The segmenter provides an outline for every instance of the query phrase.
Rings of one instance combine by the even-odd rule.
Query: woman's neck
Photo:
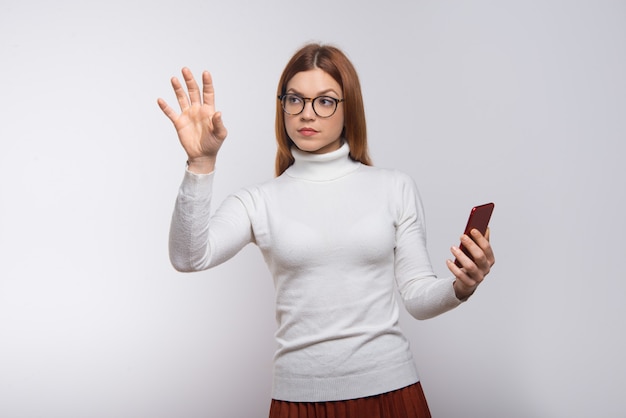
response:
[[[295,160],[293,165],[288,168],[284,173],[289,177],[312,181],[330,181],[342,177],[358,168],[362,164],[352,160],[349,156],[349,145],[345,141],[339,149],[323,154],[315,154],[302,151],[295,147],[291,150]]]

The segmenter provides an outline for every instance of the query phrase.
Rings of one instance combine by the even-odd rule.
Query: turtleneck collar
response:
[[[341,147],[337,150],[322,154],[315,154],[301,151],[294,146],[291,150],[295,160],[293,164],[284,173],[290,177],[312,181],[328,181],[337,179],[346,175],[356,170],[362,163],[352,160],[349,156],[349,147],[348,143],[344,141]]]

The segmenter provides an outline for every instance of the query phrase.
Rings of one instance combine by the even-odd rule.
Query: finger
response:
[[[214,88],[211,75],[208,71],[204,71],[202,75],[203,87],[203,103],[208,106],[209,106],[211,110],[214,110],[215,96]]]
[[[477,270],[477,268],[474,262],[467,253],[465,252],[469,250],[466,248],[462,249],[453,245],[450,250],[453,255],[454,255],[457,262],[455,265],[456,268],[462,271],[469,276],[471,276],[470,272]],[[465,243],[463,246],[465,247]]]
[[[212,120],[212,121],[214,128],[214,133],[217,138],[221,140],[225,139],[227,135],[227,130],[223,122],[221,112],[217,112],[213,115]]]
[[[468,288],[472,288],[478,285],[477,281],[468,275],[464,268],[459,268],[452,260],[448,259],[446,262],[447,266],[450,271],[455,277],[455,278],[461,282],[464,287]]]
[[[471,239],[465,235],[461,237],[463,245],[470,255],[466,254],[461,248],[453,247],[451,249],[452,254],[455,255],[456,259],[461,266],[460,270],[463,272],[464,276],[457,276],[457,278],[462,279],[468,285],[477,285],[481,283],[490,270],[490,265],[486,260],[484,255],[477,245],[473,243],[474,249],[478,248],[479,253],[476,252],[472,253],[468,247],[472,247]],[[457,270],[460,267],[454,263]]]
[[[458,277],[462,275],[464,275],[464,273],[461,267],[460,267],[454,262],[449,259],[445,261],[447,265],[452,274],[456,277]],[[458,262],[458,257],[457,260]]]
[[[157,98],[157,103],[165,115],[173,122],[178,118],[178,115],[163,99],[159,98],[158,100]]]
[[[470,258],[474,265],[467,267],[470,273],[473,277],[480,275],[484,275],[488,273],[491,266],[481,245],[476,242],[480,240],[482,245],[489,246],[489,242],[475,229],[470,232],[470,233],[474,239],[473,239],[466,235],[461,236],[461,242],[463,246],[468,252],[470,254]],[[474,271],[474,266],[481,271]]]
[[[179,104],[180,109],[183,111],[189,108],[190,104],[187,95],[180,82],[176,77],[172,77],[171,82],[177,100]]]
[[[453,284],[453,288],[456,296],[459,300],[464,301],[466,300],[474,293],[478,286],[479,285],[466,278],[463,274],[462,270],[459,270],[455,263],[450,260],[447,260],[448,267],[455,275],[456,280],[454,280]]]
[[[495,263],[495,259],[494,255],[489,239],[490,230],[488,228],[484,236],[477,230],[475,229],[470,232],[472,236],[473,241],[480,247],[489,263],[489,266],[491,266]]]
[[[199,88],[192,73],[189,69],[185,67],[182,70],[183,77],[185,81],[187,88],[189,96],[190,101],[192,105],[197,104],[201,104],[201,100]]]

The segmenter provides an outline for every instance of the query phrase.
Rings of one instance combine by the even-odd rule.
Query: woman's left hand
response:
[[[471,254],[471,258],[457,247],[452,247],[451,252],[461,265],[459,268],[453,260],[447,260],[447,266],[456,278],[453,285],[456,295],[459,300],[464,300],[471,296],[479,285],[490,271],[495,262],[494,254],[489,241],[490,232],[488,228],[484,237],[478,230],[474,229],[470,232],[471,238],[464,234],[461,238],[461,242],[464,248]]]

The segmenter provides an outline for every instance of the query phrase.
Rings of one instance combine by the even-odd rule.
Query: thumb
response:
[[[215,136],[221,140],[225,139],[227,135],[227,130],[223,122],[221,112],[217,112],[213,115],[212,119],[212,121],[214,128],[214,132]]]

